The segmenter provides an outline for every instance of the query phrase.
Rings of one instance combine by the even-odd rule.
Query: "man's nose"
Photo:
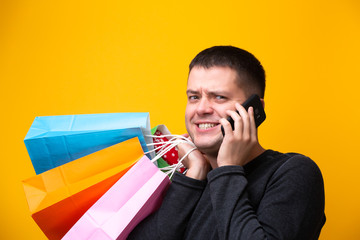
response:
[[[213,113],[213,110],[211,101],[208,100],[210,99],[202,98],[199,103],[197,107],[197,113],[200,115],[209,114]]]

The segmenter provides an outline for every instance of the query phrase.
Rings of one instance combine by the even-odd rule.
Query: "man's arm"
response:
[[[255,210],[248,198],[247,183],[242,166],[226,166],[215,169],[208,174],[208,179],[210,186],[211,200],[218,222],[217,226],[220,239],[249,239],[253,240],[260,239],[317,239],[325,220],[324,211],[324,190],[322,177],[320,171],[314,162],[304,156],[298,155],[288,160],[273,176],[268,184],[265,192],[257,210]]]

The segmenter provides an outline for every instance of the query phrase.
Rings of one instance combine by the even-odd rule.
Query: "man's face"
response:
[[[238,78],[236,71],[228,67],[219,67],[215,66],[208,69],[200,67],[195,67],[190,71],[187,86],[187,94],[188,100],[185,115],[185,121],[187,130],[191,138],[200,151],[211,154],[216,154],[219,149],[222,142],[221,124],[219,122],[220,118],[227,118],[226,109],[235,110],[235,102],[243,103],[246,99],[245,91],[237,84]]]

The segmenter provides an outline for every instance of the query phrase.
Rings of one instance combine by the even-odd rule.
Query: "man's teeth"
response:
[[[202,129],[208,129],[216,126],[216,124],[210,123],[201,123],[203,124],[199,124],[199,128]]]

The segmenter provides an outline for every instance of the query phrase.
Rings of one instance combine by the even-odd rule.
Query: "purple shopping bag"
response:
[[[146,156],[143,156],[132,168],[109,189],[78,221],[63,238],[64,239],[125,239],[138,223],[157,209],[160,205],[164,195],[170,183],[169,177],[158,169]]]

